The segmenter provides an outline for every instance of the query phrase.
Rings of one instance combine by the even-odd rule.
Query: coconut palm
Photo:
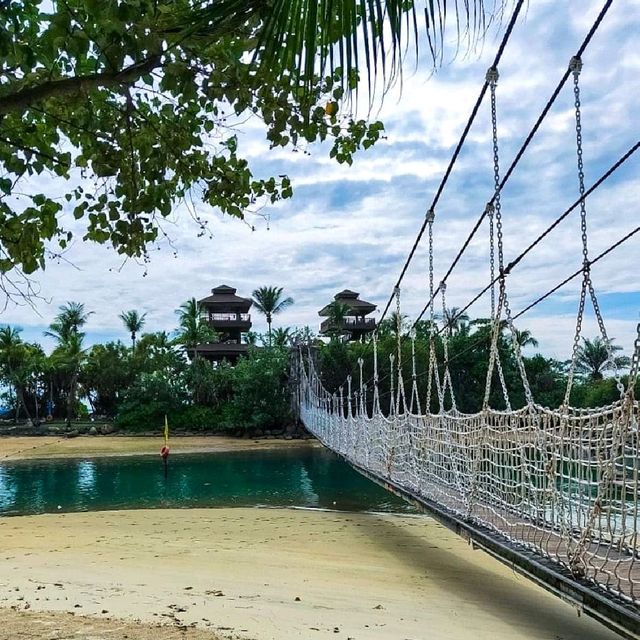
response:
[[[214,342],[218,339],[217,333],[202,319],[200,306],[195,298],[191,298],[182,304],[176,312],[179,317],[179,327],[177,335],[174,343],[182,345],[187,351],[192,350],[194,359],[198,358],[198,346],[202,344]]]
[[[381,338],[392,336],[397,337],[398,333],[398,327],[400,327],[400,334],[403,336],[409,327],[409,317],[405,314],[398,315],[398,311],[393,311],[388,315],[390,316],[378,324],[377,335]]]
[[[274,346],[282,347],[286,347],[291,343],[293,336],[292,336],[290,327],[279,327],[274,330],[272,335],[273,341]]]
[[[69,302],[59,307],[59,312],[50,325],[49,330],[43,333],[48,336],[56,339],[57,345],[50,357],[54,368],[64,375],[66,385],[66,419],[68,425],[75,416],[76,399],[79,373],[86,357],[86,351],[83,345],[84,333],[79,330],[84,327],[93,312],[87,312],[83,303]]]
[[[444,309],[443,313],[435,315],[437,318],[443,320],[443,325],[449,327],[452,333],[458,333],[468,327],[469,319],[469,315],[465,312],[461,312],[460,307],[453,307]]]
[[[613,357],[613,363],[609,359],[609,350],[613,354],[622,350],[621,346],[611,343],[608,351],[607,345],[604,339],[598,336],[592,340],[586,338],[582,338],[582,344],[578,347],[576,363],[576,371],[586,375],[593,380],[599,380],[603,378],[603,372],[617,368],[625,367],[630,365],[630,359],[625,356]]]
[[[52,353],[51,356],[52,363],[55,369],[63,373],[67,379],[66,392],[66,422],[68,426],[75,416],[75,412],[77,399],[78,379],[82,368],[86,360],[87,352],[83,345],[84,334],[77,331],[72,331],[62,339]]]
[[[338,4],[327,0],[273,0],[268,3],[253,1],[241,3],[230,0],[218,0],[185,15],[183,28],[192,37],[211,39],[252,21],[257,23],[255,59],[258,65],[267,72],[291,73],[301,88],[310,89],[315,76],[336,76],[342,79],[345,92],[354,89],[353,78],[363,72],[371,92],[375,89],[377,77],[382,78],[386,88],[397,77],[409,43],[414,48],[416,57],[421,48],[428,52],[434,66],[441,63],[445,41],[450,35],[447,25],[455,25],[459,42],[472,49],[486,34],[488,25],[499,24],[509,0],[487,3],[483,0],[470,0],[463,5],[457,0],[419,0],[413,3],[402,0],[341,0]]]
[[[328,328],[325,332],[333,340],[345,334],[345,319],[351,312],[351,308],[344,303],[337,300],[335,300],[328,305]]]
[[[268,343],[270,347],[272,343],[272,322],[273,316],[280,313],[292,305],[295,301],[290,297],[282,298],[283,291],[283,287],[263,286],[253,291],[253,303],[259,312],[265,315],[268,325]]]
[[[31,377],[31,364],[32,356],[30,345],[25,344],[20,337],[21,329],[8,326],[0,328],[0,372],[5,382],[14,388],[16,399],[16,419],[21,406],[29,422],[31,422],[31,416],[25,400],[25,389]]]
[[[536,348],[539,346],[538,340],[534,337],[530,331],[525,329],[521,330],[515,329],[515,335],[518,345],[522,348],[529,346]]]
[[[146,313],[140,314],[135,310],[130,310],[120,314],[119,317],[123,322],[126,328],[131,333],[132,349],[135,349],[136,341],[136,336],[142,329],[145,323]]]
[[[72,302],[69,302],[59,307],[59,312],[50,325],[49,330],[44,332],[44,335],[55,338],[59,342],[65,340],[72,333],[78,333],[80,329],[84,326],[93,312],[87,312],[83,303]]]

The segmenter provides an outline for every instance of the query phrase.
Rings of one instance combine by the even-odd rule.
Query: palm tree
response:
[[[344,303],[337,300],[335,300],[328,305],[328,328],[325,332],[333,340],[345,334],[345,319],[351,313],[351,308]]]
[[[277,327],[273,332],[273,344],[278,347],[285,347],[289,345],[292,340],[292,336],[290,327]]]
[[[539,343],[529,330],[521,330],[515,329],[515,335],[518,345],[522,348],[529,346],[536,348],[539,346]]]
[[[268,342],[270,347],[272,343],[272,320],[273,316],[283,311],[292,305],[295,301],[290,297],[282,298],[283,287],[263,286],[253,291],[253,303],[258,311],[266,316],[268,327]]]
[[[48,336],[55,338],[58,344],[51,355],[51,360],[54,367],[60,371],[67,377],[66,400],[67,407],[66,416],[67,425],[69,425],[75,414],[75,408],[79,373],[86,357],[86,351],[83,345],[85,334],[79,330],[87,323],[93,312],[87,312],[83,303],[69,302],[59,307],[59,312],[50,325],[49,330],[43,333]]]
[[[182,304],[176,312],[179,317],[179,327],[177,336],[175,342],[183,346],[187,350],[193,350],[195,360],[198,356],[198,345],[208,343],[215,342],[218,337],[216,332],[202,319],[200,306],[195,298],[191,298]]]
[[[462,312],[459,307],[445,308],[442,314],[437,314],[436,317],[442,320],[445,327],[448,325],[452,333],[458,333],[467,328],[469,321],[469,316],[466,312]]]
[[[582,338],[582,344],[578,347],[576,363],[576,371],[586,375],[593,380],[599,380],[603,378],[603,372],[611,369],[626,367],[630,365],[630,359],[625,356],[614,357],[612,363],[609,359],[609,350],[612,354],[622,350],[622,347],[615,345],[610,341],[610,346],[607,350],[607,345],[604,339],[598,336],[592,340],[586,338]]]
[[[314,76],[337,76],[343,80],[345,92],[354,88],[350,81],[361,72],[366,76],[370,93],[376,88],[376,78],[381,77],[386,87],[396,79],[409,45],[415,45],[416,58],[420,48],[427,49],[434,66],[442,63],[444,43],[449,36],[448,24],[454,24],[458,34],[458,46],[462,39],[470,50],[486,35],[488,25],[499,24],[509,2],[504,0],[489,4],[483,0],[465,1],[463,10],[460,2],[451,0],[407,2],[403,0],[371,0],[365,3],[358,0],[342,0],[338,3],[314,0],[299,0],[296,4],[286,0],[272,0],[267,6],[262,2],[214,2],[185,15],[183,30],[190,35],[209,40],[251,21],[260,25],[257,31],[255,56],[260,68],[268,72],[291,73],[301,88],[311,89]]]
[[[140,314],[135,310],[131,310],[126,312],[121,313],[119,317],[123,322],[126,328],[131,333],[132,347],[135,351],[136,340],[136,336],[142,329],[145,323],[146,313]]]
[[[44,332],[44,335],[55,338],[58,341],[65,340],[72,333],[77,333],[86,323],[93,312],[87,312],[83,303],[68,302],[59,307],[59,312],[54,319],[50,326],[49,330]]]
[[[52,362],[55,368],[65,373],[68,379],[67,383],[66,400],[66,422],[68,426],[75,416],[76,400],[77,396],[78,380],[81,369],[85,362],[87,354],[83,344],[84,334],[76,331],[71,333],[61,341],[51,355]]]
[[[0,329],[0,371],[5,381],[14,388],[16,397],[16,420],[18,416],[19,407],[22,407],[29,423],[31,421],[31,416],[26,403],[24,394],[25,388],[31,376],[31,352],[28,345],[23,342],[20,336],[21,329],[5,326]]]

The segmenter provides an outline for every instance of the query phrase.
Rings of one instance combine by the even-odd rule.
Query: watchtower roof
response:
[[[222,284],[212,289],[212,295],[199,300],[199,304],[205,307],[215,306],[230,305],[237,307],[241,307],[246,310],[250,308],[253,302],[250,298],[241,297],[236,295],[236,289],[225,284]]]
[[[376,310],[376,305],[372,303],[359,299],[359,293],[348,289],[346,289],[334,295],[334,300],[350,308],[350,315],[366,315]],[[329,316],[331,312],[330,304],[324,307],[319,311],[319,315],[325,317]]]

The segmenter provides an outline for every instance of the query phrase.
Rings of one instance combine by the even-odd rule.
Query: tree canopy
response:
[[[0,0],[0,276],[15,269],[28,274],[45,266],[46,258],[65,250],[78,230],[83,239],[111,245],[123,256],[146,257],[146,247],[164,233],[162,221],[177,210],[194,218],[199,233],[207,233],[209,213],[213,211],[241,218],[249,212],[292,195],[292,185],[287,175],[256,175],[243,155],[236,130],[243,118],[259,118],[270,146],[303,149],[307,143],[331,140],[330,156],[342,163],[351,163],[354,152],[377,142],[383,130],[382,123],[352,118],[342,99],[358,87],[360,66],[368,76],[370,92],[378,76],[390,83],[401,65],[405,45],[422,40],[435,63],[442,56],[447,10],[459,33],[471,45],[486,32],[487,23],[503,12],[505,1],[486,9],[484,0],[413,3],[405,0],[331,1],[246,0],[57,0]],[[42,183],[45,175],[54,178],[45,189]],[[65,224],[65,216],[79,222]]]
[[[256,176],[241,153],[236,130],[241,118],[253,117],[261,120],[270,146],[291,147],[329,138],[334,142],[330,153],[340,162],[350,162],[357,148],[375,143],[383,125],[336,114],[328,115],[323,104],[341,98],[340,76],[314,76],[310,91],[300,92],[298,78],[283,69],[251,65],[261,20],[257,7],[267,3],[213,3],[219,14],[209,17],[199,9],[203,3],[192,0],[62,0],[58,2],[4,0],[0,6],[0,274],[17,267],[27,274],[45,266],[46,257],[66,249],[73,236],[63,214],[71,214],[84,227],[83,239],[112,245],[120,255],[145,257],[145,248],[162,234],[162,221],[182,204],[197,222],[199,231],[206,234],[208,212],[214,211],[240,218],[263,204],[292,196],[292,187],[288,176]],[[42,181],[45,176],[54,178],[45,189]]]

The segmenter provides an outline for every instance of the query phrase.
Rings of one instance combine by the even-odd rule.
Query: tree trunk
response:
[[[270,348],[272,345],[272,317],[271,313],[267,313],[266,315],[268,324],[268,342]]]
[[[131,333],[132,345],[132,351],[135,351],[136,339],[136,333],[134,332]]]
[[[67,410],[66,423],[69,427],[73,418],[73,414],[75,402],[75,397],[78,375],[77,371],[72,375],[69,387],[69,391],[67,397]]]
[[[26,419],[29,423],[33,424],[33,421],[25,400],[24,393],[23,389],[18,385],[16,385],[16,395],[17,405],[19,406],[21,405],[24,411]]]

